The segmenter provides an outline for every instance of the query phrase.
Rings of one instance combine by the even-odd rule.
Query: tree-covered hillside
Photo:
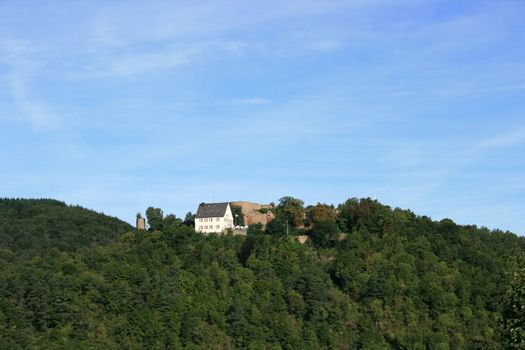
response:
[[[40,348],[171,349],[443,349],[502,349],[508,345],[501,318],[509,304],[501,303],[510,293],[515,300],[518,288],[510,289],[511,274],[507,273],[507,259],[513,260],[525,251],[525,240],[513,234],[456,224],[450,220],[434,221],[405,210],[391,208],[369,199],[351,199],[337,207],[321,204],[304,208],[301,201],[286,196],[275,208],[276,220],[265,232],[256,226],[250,228],[247,236],[217,235],[203,236],[170,215],[165,221],[161,214],[153,216],[161,230],[127,232],[115,242],[103,245],[91,244],[75,251],[55,249],[45,256],[19,260],[8,254],[0,255],[0,348],[11,349]],[[293,234],[306,233],[312,238],[304,245],[298,243]],[[520,321],[520,315],[512,314],[512,325]]]
[[[105,244],[115,241],[124,233],[132,229],[130,225],[116,218],[110,217],[76,206],[67,206],[64,202],[48,199],[0,199],[0,251],[4,254],[13,254],[19,257],[32,257],[48,253],[53,248],[66,252],[70,252],[94,244]]]

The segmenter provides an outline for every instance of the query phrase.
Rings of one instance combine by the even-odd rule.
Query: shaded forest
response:
[[[195,232],[189,220],[178,219],[171,214],[164,218],[160,209],[150,208],[150,231],[136,231],[122,221],[53,200],[0,200],[0,349],[46,348],[163,349],[329,349],[487,349],[520,348],[523,339],[523,320],[516,308],[523,306],[525,273],[520,258],[525,251],[525,239],[512,233],[471,226],[461,226],[448,219],[435,221],[407,210],[393,209],[371,199],[350,199],[336,207],[322,204],[306,207],[297,198],[283,197],[274,208],[276,217],[266,229],[256,225],[249,227],[247,236],[215,235],[204,236]],[[304,246],[294,239],[297,234],[307,234],[310,238]],[[522,332],[507,334],[512,327]]]
[[[40,256],[47,253],[53,248],[66,252],[71,252],[92,245],[104,245],[116,241],[124,233],[132,230],[132,226],[125,222],[78,206],[68,206],[64,203],[56,200],[48,199],[33,200],[29,199],[0,199],[0,249],[6,249],[19,257],[31,257]]]

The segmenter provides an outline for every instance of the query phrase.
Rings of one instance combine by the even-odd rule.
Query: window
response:
[[[220,218],[216,218],[216,221],[219,222],[220,220]]]
[[[216,229],[219,230],[220,228],[220,226],[218,225],[216,225]]]

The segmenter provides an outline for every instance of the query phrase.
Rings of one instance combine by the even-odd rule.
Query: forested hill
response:
[[[32,259],[17,259],[4,252],[0,257],[0,349],[52,348],[99,349],[486,349],[501,349],[525,339],[522,310],[510,297],[524,298],[525,284],[511,289],[513,261],[525,252],[525,240],[511,233],[457,225],[450,220],[434,221],[406,210],[394,209],[369,199],[350,199],[336,207],[320,204],[305,208],[300,200],[284,196],[273,209],[276,217],[264,232],[258,225],[250,227],[247,236],[217,235],[204,236],[171,215],[164,218],[160,209],[150,210],[152,231],[129,231],[113,243],[93,245],[77,236],[68,245]],[[13,220],[35,220],[49,233],[57,231],[57,227],[79,226],[61,215],[58,221],[55,211],[74,210],[56,202],[44,203],[40,218],[28,208],[8,216]],[[306,234],[311,237],[304,246],[295,240],[296,234]],[[108,236],[117,237],[121,228],[117,221]],[[93,214],[92,230],[99,229],[98,215]],[[3,201],[7,207],[16,207],[16,202]],[[25,246],[17,245],[16,250],[22,253]],[[95,233],[82,229],[88,237]],[[84,249],[73,249],[75,242]]]
[[[68,206],[62,202],[50,199],[0,199],[0,247],[5,255],[11,253],[19,257],[31,257],[49,253],[52,248],[70,252],[94,244],[106,244],[114,241],[124,233],[132,229],[130,225],[116,218],[111,217],[77,206]]]

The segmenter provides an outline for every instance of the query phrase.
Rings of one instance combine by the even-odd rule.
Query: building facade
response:
[[[195,218],[195,231],[207,234],[212,233],[221,233],[230,228],[234,228],[234,220],[230,206],[228,202],[224,203],[200,203]]]

